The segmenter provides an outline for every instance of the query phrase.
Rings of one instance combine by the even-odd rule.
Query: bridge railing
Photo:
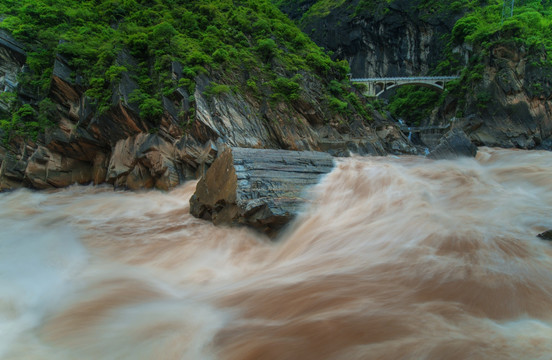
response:
[[[460,76],[433,76],[429,77],[394,77],[372,78],[351,78],[351,82],[383,82],[390,81],[388,82],[403,81],[430,81],[447,80],[451,80],[458,79]]]

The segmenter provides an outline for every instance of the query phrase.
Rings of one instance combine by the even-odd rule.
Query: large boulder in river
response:
[[[192,215],[212,221],[216,224],[234,225],[239,224],[246,224],[271,235],[281,228],[299,212],[305,200],[304,196],[306,187],[318,183],[323,175],[330,172],[334,165],[333,159],[329,154],[320,152],[238,148],[226,148],[217,158],[198,184],[195,192],[190,201],[190,211]]]
[[[471,143],[471,141],[463,131],[459,129],[453,129],[443,136],[436,147],[428,155],[429,158],[438,159],[451,159],[464,156],[465,157],[475,157],[477,151],[477,147]]]
[[[538,235],[538,237],[545,240],[549,240],[552,241],[552,229],[547,231],[546,231]]]

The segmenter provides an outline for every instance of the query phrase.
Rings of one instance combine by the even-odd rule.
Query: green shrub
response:
[[[259,92],[259,91],[256,80],[251,78],[247,80],[246,84],[249,89],[255,94],[258,94]]]
[[[204,95],[209,97],[218,96],[222,94],[229,93],[231,90],[230,86],[223,84],[211,83],[205,90],[203,93]]]
[[[141,116],[151,121],[156,122],[159,120],[164,111],[160,100],[141,90],[137,89],[132,92],[129,97],[129,102],[138,104]]]
[[[115,65],[111,65],[107,70],[105,74],[106,78],[112,83],[116,82],[116,81],[120,80],[121,76],[122,73],[127,71],[126,67],[122,66]]]
[[[345,97],[353,106],[358,113],[363,116],[366,120],[370,121],[372,120],[372,116],[371,115],[367,110],[367,109],[363,104],[357,94],[350,92]]]
[[[298,99],[301,88],[298,82],[301,78],[298,74],[292,78],[278,77],[274,80],[270,81],[269,83],[273,90],[272,99],[277,100],[285,100],[290,101]]]
[[[344,114],[348,113],[347,108],[348,110],[348,103],[340,100],[335,97],[331,96],[330,96],[328,100],[329,100],[329,105],[330,109],[336,113],[340,114]]]
[[[433,109],[439,104],[440,95],[436,90],[411,85],[399,87],[396,92],[391,98],[389,102],[388,109],[394,117],[404,119],[409,124],[413,124],[417,125],[428,117]]]
[[[12,114],[11,119],[0,119],[0,129],[4,132],[4,136],[3,140],[5,144],[9,142],[9,140],[15,136],[20,136],[27,139],[36,140],[39,134],[44,132],[45,130],[53,125],[53,115],[56,109],[54,104],[49,100],[43,100],[39,105],[39,113],[29,104],[23,104]]]
[[[344,93],[343,85],[338,81],[336,80],[331,80],[328,86],[329,91],[334,95],[340,95]]]
[[[212,54],[212,58],[219,63],[222,63],[228,60],[229,59],[229,55],[227,51],[225,49],[219,48]]]
[[[275,54],[276,52],[277,46],[276,42],[272,39],[263,39],[258,41],[258,44],[256,48],[257,51],[262,57],[265,61],[269,61]]]
[[[157,120],[163,113],[163,108],[160,100],[150,97],[145,97],[139,105],[140,115],[147,119],[153,120]]]
[[[306,58],[307,62],[307,64],[317,70],[317,72],[323,74],[327,74],[331,66],[331,61],[328,56],[322,53],[309,53]]]

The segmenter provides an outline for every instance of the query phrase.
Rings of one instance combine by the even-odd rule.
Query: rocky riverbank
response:
[[[158,124],[152,123],[131,99],[131,94],[137,87],[132,71],[125,71],[114,85],[109,107],[101,112],[87,95],[83,86],[63,57],[59,56],[55,59],[49,94],[52,104],[50,111],[55,122],[34,140],[26,139],[17,136],[0,145],[0,189],[5,190],[25,186],[41,189],[67,186],[74,183],[112,184],[117,187],[133,189],[150,188],[169,189],[188,179],[197,178],[199,170],[212,162],[217,150],[217,144],[242,147],[324,151],[337,156],[348,156],[349,152],[366,155],[383,155],[389,153],[417,153],[416,149],[393,123],[375,113],[371,124],[357,114],[346,116],[335,114],[331,115],[320,99],[324,97],[321,80],[306,72],[302,78],[303,96],[296,101],[272,105],[265,100],[233,92],[208,95],[208,87],[219,80],[217,73],[198,75],[193,96],[195,109],[189,101],[190,97],[185,88],[179,88],[170,96],[163,96],[163,112]],[[0,39],[3,79],[16,79],[26,68],[24,46],[2,32]],[[118,64],[130,69],[136,61],[128,52],[122,51],[118,57]],[[175,62],[172,66],[172,77],[177,81],[182,78],[182,66]],[[193,112],[193,118],[183,127],[181,115]],[[29,103],[38,102],[30,94],[28,99]],[[13,89],[22,89],[15,83]]]

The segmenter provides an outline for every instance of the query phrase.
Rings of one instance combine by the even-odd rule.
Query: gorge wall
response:
[[[548,64],[546,52],[542,49],[536,51],[514,43],[495,44],[483,55],[479,57],[481,79],[475,82],[465,77],[463,86],[469,89],[463,96],[449,96],[428,121],[432,124],[442,124],[453,118],[457,127],[462,127],[476,145],[552,150],[552,66]]]
[[[144,48],[154,54],[159,44],[138,42],[129,34],[128,44],[114,50],[111,79],[103,81],[102,101],[89,95],[92,84],[72,64],[72,58],[61,52],[55,52],[47,93],[40,95],[17,79],[38,76],[30,68],[26,51],[34,54],[36,44],[16,41],[7,31],[0,32],[0,118],[3,122],[0,128],[0,190],[23,186],[38,188],[62,187],[75,183],[106,183],[132,189],[150,188],[169,189],[186,180],[201,175],[214,159],[221,144],[237,147],[324,151],[336,156],[346,156],[351,152],[362,154],[413,154],[419,152],[400,131],[393,120],[365,107],[365,99],[335,72],[336,67],[297,29],[285,23],[288,19],[265,3],[267,17],[254,23],[234,20],[240,15],[251,14],[251,9],[232,15],[225,26],[241,26],[221,36],[230,52],[240,47],[246,61],[229,63],[229,53],[218,53],[223,65],[198,65],[197,54],[190,65],[164,54],[162,65],[154,55],[144,56]],[[392,0],[337,2],[280,0],[275,2],[321,46],[332,52],[334,58],[348,60],[354,77],[430,75],[454,70],[442,64],[452,56],[460,66],[455,70],[461,77],[434,112],[421,125],[449,125],[466,133],[475,145],[551,149],[552,68],[545,49],[525,48],[502,34],[492,40],[492,46],[466,41],[450,41],[450,35],[467,10],[461,6],[418,1]],[[160,103],[155,116],[134,95],[161,65],[166,73],[158,78],[152,100]],[[201,45],[211,52],[215,29],[206,24],[194,34],[201,38]],[[422,134],[421,139],[437,146],[442,134]],[[21,120],[6,134],[10,120]],[[204,60],[216,52],[201,54]]]
[[[304,32],[310,36],[316,43],[332,52],[334,57],[347,60],[350,64],[353,77],[373,77],[427,75],[443,58],[443,48],[447,45],[443,35],[450,33],[457,19],[462,15],[461,11],[435,12],[430,8],[422,6],[421,1],[396,0],[391,2],[371,1],[369,5],[363,5],[363,1],[357,0],[343,3],[326,12],[317,12],[315,6],[316,1],[300,2],[296,7],[289,2],[281,8],[298,22]],[[298,12],[298,8],[304,12]]]
[[[162,97],[163,112],[159,123],[153,123],[131,99],[131,93],[137,86],[132,71],[125,71],[113,86],[109,109],[101,111],[85,93],[86,87],[81,84],[63,56],[56,56],[48,98],[52,101],[48,112],[55,122],[34,140],[16,136],[0,145],[0,189],[4,190],[24,186],[41,189],[67,186],[74,183],[112,184],[117,187],[136,189],[149,188],[170,189],[186,180],[198,177],[215,158],[219,144],[243,147],[325,151],[337,156],[348,156],[350,151],[361,154],[413,153],[417,151],[394,125],[375,114],[371,124],[358,114],[343,115],[333,114],[321,100],[324,96],[321,80],[308,72],[303,72],[301,83],[303,90],[301,98],[291,102],[270,103],[267,98],[250,96],[231,91],[213,95],[207,92],[212,83],[220,83],[224,78],[215,71],[197,76],[192,105],[186,89],[179,86],[174,93]],[[3,81],[14,89],[21,89],[14,81],[25,68],[24,44],[19,44],[5,33],[0,35],[0,55],[4,64],[0,70]],[[118,64],[131,69],[135,59],[125,50],[118,55]],[[173,61],[171,75],[177,82],[182,76],[182,65]],[[37,99],[27,98],[28,103],[38,103]],[[9,104],[0,102],[6,109]]]
[[[333,52],[333,57],[349,60],[353,77],[411,76],[438,75],[461,75],[461,79],[430,116],[422,121],[421,126],[433,125],[443,126],[451,123],[466,132],[474,144],[490,146],[551,149],[552,69],[544,46],[531,48],[522,45],[519,30],[504,31],[473,42],[465,40],[458,42],[452,40],[456,22],[469,12],[461,6],[461,2],[441,4],[405,0],[336,2],[330,9],[323,9],[321,1],[302,1],[295,5],[288,1],[281,1],[281,7],[321,46]],[[440,135],[429,132],[421,136],[428,146],[436,144]],[[456,70],[449,69],[451,61],[456,62]]]

